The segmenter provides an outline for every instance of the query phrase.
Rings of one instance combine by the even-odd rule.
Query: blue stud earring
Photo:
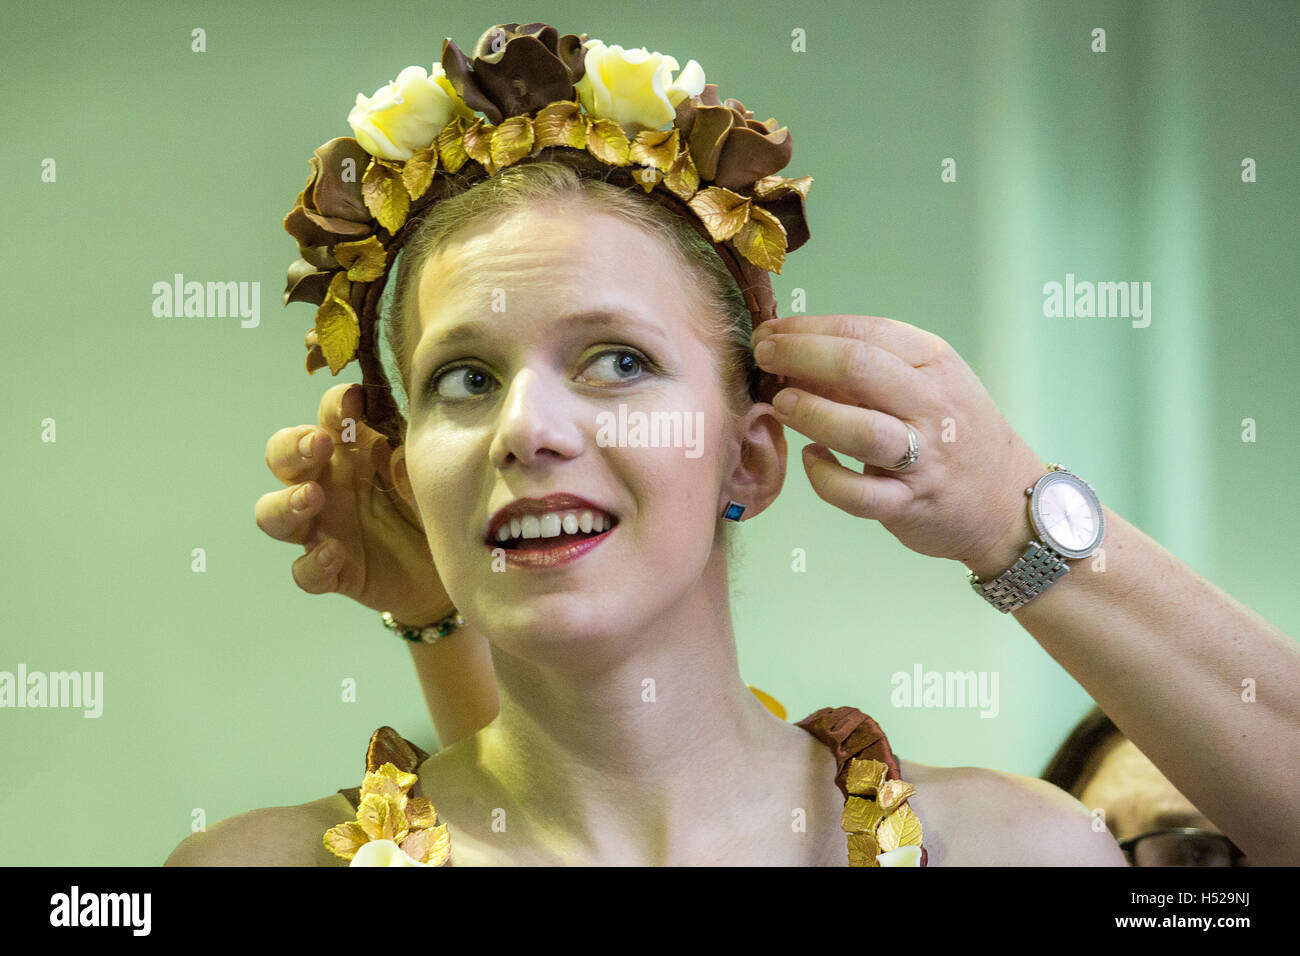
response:
[[[730,499],[724,513],[723,517],[730,520],[739,522],[745,509],[745,505]]]

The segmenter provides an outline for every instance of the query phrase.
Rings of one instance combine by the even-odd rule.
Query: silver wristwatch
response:
[[[1028,505],[1030,519],[1037,536],[1012,566],[995,579],[982,583],[973,571],[968,575],[972,588],[1001,612],[1008,613],[1017,610],[1039,595],[1071,569],[1065,561],[1089,557],[1100,548],[1105,532],[1104,514],[1094,488],[1060,464],[1048,464],[1049,471],[1024,493],[1030,498]]]

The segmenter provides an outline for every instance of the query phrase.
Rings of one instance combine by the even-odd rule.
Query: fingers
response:
[[[266,451],[266,463],[275,477],[286,484],[293,484],[318,478],[321,470],[330,460],[333,449],[333,440],[329,434],[317,427],[308,425],[281,428],[268,439]]]
[[[777,414],[783,423],[819,443],[866,464],[886,469],[900,460],[909,448],[909,434],[905,423],[892,415],[872,409],[849,406],[803,391],[791,389],[781,394],[794,398],[794,406],[787,412],[776,409]]]
[[[770,334],[796,332],[810,334],[818,334],[866,342],[888,350],[913,367],[919,367],[932,361],[945,344],[941,338],[927,331],[903,322],[882,317],[851,315],[816,315],[798,314],[780,317],[761,324],[751,335],[751,345],[755,345]]]
[[[338,541],[326,539],[315,548],[294,561],[292,568],[292,575],[295,582],[301,589],[310,594],[321,594],[335,592],[338,588],[343,565],[342,556],[344,550]]]
[[[787,334],[775,333],[766,337],[763,343],[771,354],[756,359],[760,367],[774,374],[783,374],[791,378],[821,382],[854,399],[853,404],[864,404],[900,417],[924,409],[929,397],[929,384],[923,374],[890,351],[864,342],[816,334]]]
[[[255,504],[255,521],[262,531],[276,540],[290,542],[306,546],[312,545],[315,532],[315,517],[324,503],[325,497],[321,488],[312,481],[262,495]]]
[[[363,386],[355,383],[342,383],[327,390],[322,397],[318,410],[318,421],[321,427],[328,429],[331,433],[343,434],[345,424],[350,422],[355,429],[355,443],[361,447],[368,446],[380,433],[366,425],[362,420],[364,409]]]

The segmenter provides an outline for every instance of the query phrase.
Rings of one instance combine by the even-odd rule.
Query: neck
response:
[[[561,634],[541,634],[514,654],[493,646],[493,661],[498,683],[499,716],[473,740],[468,757],[511,820],[510,828],[528,841],[573,848],[574,859],[594,863],[634,860],[657,865],[721,851],[727,840],[717,821],[735,818],[739,806],[771,795],[774,779],[789,770],[805,742],[803,732],[777,719],[756,699],[740,677],[729,607],[725,561],[719,547],[697,584],[650,621],[628,623],[611,610],[607,618],[623,627],[604,634],[584,634],[579,643]]]

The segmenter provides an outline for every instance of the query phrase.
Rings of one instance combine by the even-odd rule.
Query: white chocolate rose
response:
[[[419,66],[410,66],[400,72],[395,80],[382,87],[371,98],[357,93],[356,104],[349,113],[348,121],[359,144],[374,157],[394,161],[406,161],[418,150],[428,146],[447,123],[456,115],[473,115],[448,80],[441,65],[434,64],[432,76]]]
[[[585,74],[575,85],[585,111],[593,117],[616,120],[631,135],[646,129],[664,130],[669,128],[675,119],[677,105],[688,96],[699,95],[705,86],[704,71],[693,58],[674,80],[672,74],[680,68],[675,58],[641,48],[625,50],[618,45],[606,46],[601,40],[588,40],[585,44]]]
[[[877,855],[876,859],[880,866],[920,866],[921,850],[919,846],[904,846]]]
[[[405,867],[430,866],[415,860],[390,839],[366,841],[357,851],[349,866]]]

